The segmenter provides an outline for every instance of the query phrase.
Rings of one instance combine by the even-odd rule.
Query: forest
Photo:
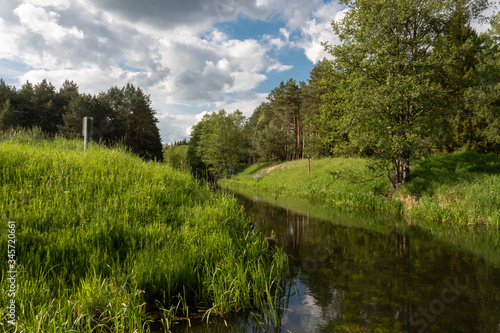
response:
[[[177,142],[167,148],[164,155],[167,162],[176,167],[188,168],[196,175],[206,175],[217,178],[230,177],[241,164],[259,161],[279,160],[283,161],[324,156],[362,157],[370,160],[370,167],[385,171],[394,188],[410,180],[410,163],[423,156],[461,151],[499,154],[500,150],[500,54],[499,50],[500,18],[498,14],[491,20],[491,28],[485,33],[477,33],[471,26],[472,21],[481,19],[480,13],[486,5],[486,1],[427,1],[418,6],[408,1],[342,1],[352,7],[342,21],[332,22],[333,31],[340,37],[341,45],[324,44],[325,49],[332,55],[333,60],[325,59],[314,66],[307,82],[297,82],[292,78],[273,89],[247,120],[239,110],[229,113],[224,110],[205,116],[193,129],[190,141]]]

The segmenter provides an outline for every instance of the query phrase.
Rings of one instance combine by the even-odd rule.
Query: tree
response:
[[[124,95],[124,99],[121,110],[124,119],[127,126],[125,137],[125,144],[132,149],[132,151],[141,156],[150,159],[154,159],[159,161],[163,161],[162,143],[157,125],[158,121],[155,116],[155,112],[151,107],[151,101],[149,96],[145,95],[141,88],[136,88],[130,84],[123,88]]]
[[[187,158],[190,165],[192,174],[197,178],[208,178],[207,167],[203,161],[199,149],[202,133],[204,132],[204,128],[207,122],[205,121],[200,121],[192,127],[187,154]]]
[[[270,160],[275,159],[286,160],[302,158],[304,145],[303,128],[303,117],[301,116],[302,96],[301,88],[304,84],[297,85],[295,80],[289,79],[286,84],[282,80],[279,86],[273,89],[267,97],[268,102],[264,102],[255,109],[253,114],[250,119],[247,130],[249,134],[250,142],[249,146],[251,155],[258,156],[262,160]]]
[[[94,117],[92,105],[92,96],[84,94],[82,95],[76,95],[72,96],[67,107],[67,112],[63,116],[63,125],[59,125],[58,129],[60,133],[68,137],[81,137],[82,133],[82,121],[83,117]]]
[[[479,80],[478,84],[469,90],[467,96],[468,106],[474,110],[474,113],[476,125],[471,131],[473,135],[482,138],[487,142],[484,145],[486,151],[500,152],[500,50],[500,13],[498,13],[492,21],[491,28],[488,33],[482,36],[487,47],[482,51],[480,64],[477,67],[477,76]],[[481,126],[477,126],[478,122]]]
[[[6,101],[12,99],[13,94],[17,91],[14,90],[16,89],[6,84],[4,80],[0,78],[0,107],[2,107]]]
[[[7,99],[3,104],[3,105],[0,109],[0,130],[6,130],[10,128],[14,128],[18,125],[19,121],[19,115],[18,113],[11,104],[9,99]]]
[[[440,128],[437,124],[455,107],[448,97],[457,93],[455,86],[451,91],[443,84],[452,71],[443,69],[450,69],[450,59],[460,59],[461,48],[455,45],[448,47],[446,41],[451,25],[456,22],[456,12],[461,11],[466,24],[477,17],[488,4],[486,0],[364,0],[352,1],[344,0],[340,2],[350,7],[343,19],[331,24],[342,44],[334,46],[326,45],[326,50],[334,56],[333,69],[336,73],[329,76],[336,80],[335,89],[325,98],[331,102],[326,108],[330,114],[335,115],[328,125],[337,135],[334,145],[339,153],[348,149],[373,158],[387,169],[389,178],[394,187],[410,180],[410,160],[425,152],[429,139],[435,137]]]
[[[54,102],[56,99],[56,92],[55,87],[44,79],[39,83],[35,85],[33,90],[34,94],[33,93],[32,103],[36,113],[36,125],[40,126],[41,130],[50,134],[54,134],[58,131],[58,126],[63,123],[62,115],[64,111],[62,108],[57,108]]]
[[[322,61],[318,62],[310,72],[310,78],[307,84],[304,82],[300,82],[301,88],[301,106],[300,111],[302,122],[302,142],[303,156],[310,156],[317,157],[328,154],[320,137],[320,131],[321,124],[315,121],[318,117],[322,103],[322,97],[326,91],[320,84],[325,66],[329,66],[329,62],[324,58]]]
[[[252,142],[251,146],[255,152],[255,154],[259,156],[260,160],[266,161],[275,159],[284,160],[287,158],[288,148],[290,146],[291,140],[289,133],[283,123],[283,120],[279,111],[269,102],[264,102],[256,108],[251,118],[251,124],[248,126],[253,126],[253,129],[249,131]]]
[[[282,129],[281,130],[286,136],[289,142],[285,145],[286,159],[296,159],[302,157],[302,146],[301,141],[302,133],[300,112],[301,104],[301,89],[291,77],[286,84],[282,81],[279,86],[272,90],[268,97],[271,108],[274,110],[273,125]]]
[[[33,85],[28,81],[22,85],[20,90],[15,94],[15,98],[11,99],[11,103],[14,107],[17,112],[19,117],[17,118],[19,123],[17,125],[21,127],[28,128],[39,125],[39,115],[36,111],[36,107],[34,103],[34,98],[35,94]]]
[[[82,127],[82,117],[93,117],[94,129],[93,140],[108,144],[114,144],[121,142],[131,149],[131,151],[144,158],[163,161],[162,143],[157,125],[158,121],[155,116],[155,112],[151,107],[151,100],[141,89],[129,84],[121,89],[117,87],[110,88],[107,93],[101,93],[97,96],[77,94],[77,86],[69,82],[64,87],[65,94],[69,101],[66,112],[63,116],[63,125],[58,126],[59,131],[68,136],[80,136]]]
[[[216,177],[230,177],[240,162],[244,159],[245,153],[243,148],[245,143],[244,128],[246,120],[242,113],[238,110],[228,115],[225,110],[220,110],[216,113],[205,115],[201,121],[205,124],[201,128],[197,150],[204,164],[208,166],[209,171]]]
[[[435,47],[442,58],[446,59],[445,65],[438,69],[436,79],[445,93],[443,97],[450,106],[440,118],[441,122],[436,123],[437,130],[435,132],[436,136],[433,141],[432,149],[451,151],[457,149],[484,151],[484,139],[477,133],[477,129],[483,128],[484,124],[472,107],[466,103],[465,93],[468,87],[473,87],[478,85],[481,79],[477,68],[480,62],[481,54],[486,46],[485,36],[479,36],[470,25],[469,15],[463,6],[459,6],[453,13],[446,27],[445,35]]]

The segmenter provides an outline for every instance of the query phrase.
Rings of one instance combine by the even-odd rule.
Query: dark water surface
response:
[[[269,327],[258,324],[257,315],[250,312],[238,314],[224,319],[210,318],[210,324],[191,321],[191,329],[183,324],[176,324],[176,332],[417,332],[500,332],[500,235],[498,230],[480,230],[464,226],[459,227],[424,221],[407,221],[387,213],[350,209],[334,208],[308,201],[234,189],[234,193],[265,236],[276,235],[279,244],[290,257],[291,275],[284,293],[282,316],[278,327]]]

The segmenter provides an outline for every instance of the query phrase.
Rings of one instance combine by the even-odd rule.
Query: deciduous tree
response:
[[[336,134],[345,135],[335,138],[335,145],[339,152],[346,148],[373,157],[387,168],[389,177],[394,187],[410,179],[410,160],[424,151],[428,142],[441,129],[437,125],[448,111],[456,108],[447,96],[456,93],[455,89],[449,91],[443,83],[452,72],[446,69],[460,57],[461,48],[446,43],[450,26],[456,21],[456,12],[461,11],[466,24],[478,17],[487,4],[488,0],[360,0],[354,1],[342,0],[349,8],[344,18],[331,24],[340,41],[340,45],[326,45],[326,49],[334,56],[332,78],[339,80],[327,98],[331,114],[335,115],[328,124]],[[466,38],[459,46],[470,41]]]
[[[201,121],[204,125],[200,126],[201,132],[199,138],[197,152],[211,173],[217,177],[230,177],[240,162],[242,162],[245,155],[244,148],[245,143],[244,130],[246,119],[239,110],[229,114],[224,110],[219,110],[218,112],[205,115]]]

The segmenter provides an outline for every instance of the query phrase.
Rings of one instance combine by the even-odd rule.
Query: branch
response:
[[[352,182],[352,183],[357,184],[367,182],[381,177],[385,175],[383,174],[379,174],[381,175],[375,176],[373,177],[368,179],[356,182]]]

